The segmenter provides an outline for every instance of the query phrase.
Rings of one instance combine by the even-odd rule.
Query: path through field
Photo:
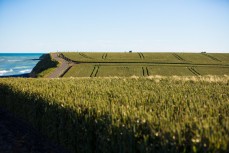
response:
[[[58,146],[51,143],[47,139],[43,137],[35,130],[29,125],[23,121],[13,116],[8,112],[0,108],[0,153],[68,153],[64,149]]]
[[[58,53],[51,53],[52,58],[60,63],[60,66],[56,68],[54,72],[49,75],[48,78],[57,78],[62,76],[60,75],[62,75],[73,65],[71,64],[67,61],[62,58],[58,57]]]

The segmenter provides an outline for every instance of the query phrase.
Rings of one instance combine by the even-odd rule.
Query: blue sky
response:
[[[212,52],[229,52],[229,0],[126,0],[0,0],[0,52],[41,52],[64,51],[127,51],[131,50],[135,51],[168,52],[199,52],[203,51]]]

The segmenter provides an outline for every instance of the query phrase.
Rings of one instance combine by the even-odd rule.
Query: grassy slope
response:
[[[229,110],[229,77],[197,77],[189,78],[185,77],[165,78],[156,77],[151,79],[141,78],[108,78],[82,79],[78,78],[56,79],[0,79],[0,105],[5,107],[19,115],[24,117],[43,133],[74,151],[79,152],[91,152],[95,151],[100,152],[229,152],[229,122],[228,118]]]
[[[51,54],[44,54],[41,59],[33,69],[31,73],[31,76],[34,77],[45,77],[51,73],[51,71],[52,73],[57,66],[58,64],[58,62],[53,60],[50,55]]]

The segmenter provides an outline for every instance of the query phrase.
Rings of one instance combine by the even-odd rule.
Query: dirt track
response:
[[[54,72],[49,75],[48,78],[57,78],[61,76],[64,72],[68,70],[71,65],[70,65],[68,61],[67,61],[62,58],[58,57],[58,54],[56,53],[51,53],[52,58],[60,63],[60,66],[56,68]]]

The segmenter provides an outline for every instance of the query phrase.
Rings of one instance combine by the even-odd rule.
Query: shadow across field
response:
[[[132,126],[128,127],[124,125],[116,126],[112,124],[112,114],[108,112],[107,114],[102,115],[98,115],[96,110],[90,110],[86,107],[82,106],[78,106],[78,108],[66,108],[54,101],[52,102],[46,99],[41,98],[39,95],[35,94],[23,93],[20,91],[14,92],[9,85],[0,85],[0,105],[16,115],[21,117],[28,122],[41,133],[47,136],[55,142],[64,146],[72,152],[76,152],[81,153],[85,152],[89,153],[92,152],[114,153],[118,152],[122,153],[159,152],[215,152],[214,148],[207,148],[201,143],[194,145],[191,140],[194,134],[191,129],[194,127],[187,126],[185,130],[182,133],[181,137],[186,138],[182,140],[174,139],[174,134],[173,136],[169,133],[160,133],[156,136],[151,129],[152,126],[160,132],[159,125],[147,122],[136,124]],[[208,139],[202,138],[207,146],[208,144]],[[223,150],[216,150],[219,152],[223,152]],[[80,111],[76,111],[75,109],[80,109]],[[126,122],[132,122],[127,120]]]
[[[29,124],[23,120],[19,119],[21,118],[16,117],[1,107],[0,108],[0,152],[3,153],[32,153],[30,152],[37,153],[64,153],[68,153],[66,150],[59,146],[58,146],[48,139],[41,134]]]

